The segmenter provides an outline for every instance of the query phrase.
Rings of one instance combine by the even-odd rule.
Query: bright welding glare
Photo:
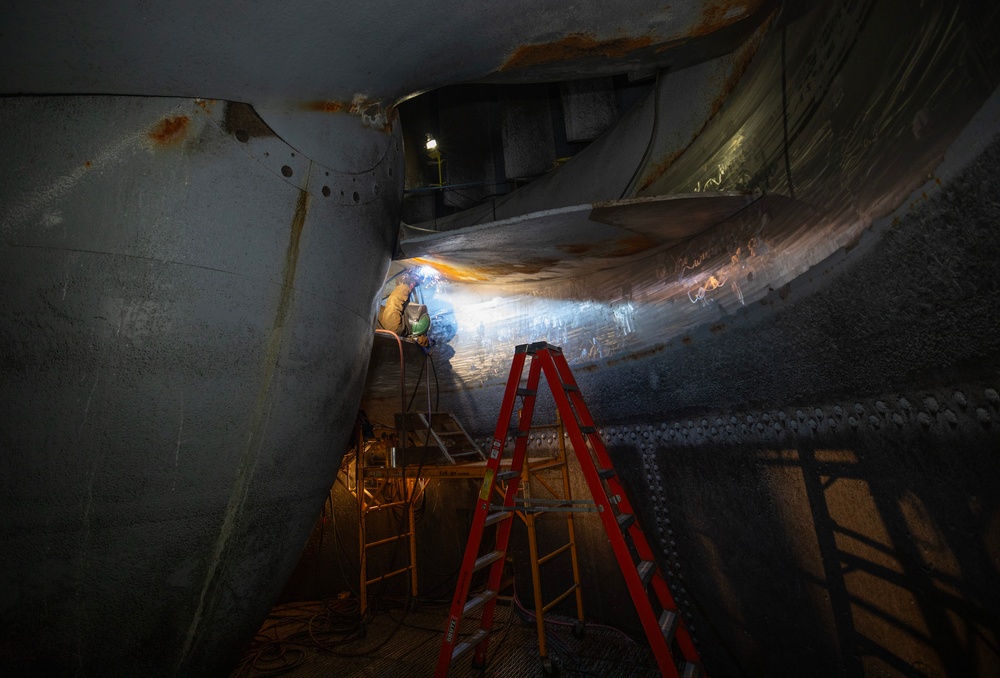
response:
[[[439,279],[440,275],[438,271],[432,267],[428,265],[423,265],[417,269],[417,274],[424,280],[434,280]]]
[[[432,150],[437,148],[437,141],[428,135],[426,143],[426,150]]]

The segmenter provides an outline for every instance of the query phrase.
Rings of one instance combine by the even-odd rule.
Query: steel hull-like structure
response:
[[[535,82],[661,72],[648,100],[564,168],[526,187],[489,219],[473,210],[450,226],[495,221],[478,236],[456,233],[423,241],[404,230],[400,251],[440,263],[453,279],[433,290],[438,306],[445,399],[479,430],[489,430],[507,344],[541,340],[567,345],[591,392],[612,395],[598,415],[622,423],[709,408],[773,407],[850,392],[863,410],[895,365],[886,331],[874,332],[869,364],[816,365],[816,354],[836,349],[802,328],[822,309],[842,309],[842,296],[783,315],[779,303],[812,272],[836,269],[838,247],[928,268],[935,281],[963,275],[962,251],[988,281],[997,266],[974,256],[975,245],[941,248],[944,263],[909,239],[898,260],[883,252],[912,207],[970,182],[965,167],[986,163],[996,133],[997,54],[987,40],[997,12],[969,3],[930,2],[919,14],[896,0],[833,3],[589,1],[570,5],[437,3],[424,7],[392,2],[338,8],[309,0],[234,7],[217,3],[109,2],[58,2],[0,9],[0,151],[0,441],[4,520],[0,532],[0,668],[7,675],[219,675],[229,670],[290,574],[325,498],[354,425],[371,349],[376,296],[397,245],[405,152],[395,104],[420,92],[458,82]],[[955,298],[955,315],[926,308],[928,323],[903,322],[930,340],[916,343],[917,365],[884,388],[945,388],[952,382],[923,376],[937,368],[967,376],[976,360],[995,377],[998,347],[977,317],[996,317],[995,289],[983,282]],[[998,593],[983,575],[996,540],[995,503],[979,498],[983,524],[966,551],[976,583],[963,591],[980,630],[994,622],[981,607]],[[516,247],[491,247],[520,218],[557,254],[539,261]],[[957,425],[984,448],[994,440],[988,391]],[[936,211],[943,219],[990,218],[982,204]],[[781,362],[757,341],[772,312]],[[842,591],[833,591],[839,642],[849,652]],[[638,510],[657,517],[664,501],[658,481]],[[997,662],[988,658],[946,666],[985,675]],[[607,228],[645,232],[645,238],[608,243]],[[844,327],[890,308],[868,301]],[[634,456],[649,469],[660,456],[644,443]],[[946,347],[966,319],[970,341],[958,349]],[[978,457],[969,471],[988,479],[997,469]],[[692,423],[673,434],[683,437],[713,425]]]

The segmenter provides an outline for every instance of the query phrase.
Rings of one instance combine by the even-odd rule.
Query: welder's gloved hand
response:
[[[416,343],[422,347],[427,348],[430,346],[430,342],[426,334],[422,334],[414,338]]]

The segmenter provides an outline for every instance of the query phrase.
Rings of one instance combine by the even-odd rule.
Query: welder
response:
[[[411,273],[400,277],[399,281],[388,297],[378,316],[378,323],[381,328],[393,332],[402,337],[408,337],[423,347],[429,347],[427,335],[430,325],[430,320],[425,304],[409,303],[409,297],[413,289],[419,285],[420,281],[417,275]]]

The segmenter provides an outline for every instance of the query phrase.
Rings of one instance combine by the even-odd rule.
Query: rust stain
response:
[[[693,342],[692,338],[690,336],[686,336],[682,338],[681,342],[686,346],[690,346]]]
[[[383,107],[382,102],[371,99],[363,94],[358,94],[349,102],[330,100],[320,100],[305,102],[302,106],[303,110],[332,114],[341,113],[347,113],[361,118],[363,123],[369,127],[389,132],[399,115],[393,106]]]
[[[772,23],[777,14],[775,10],[745,43],[733,53],[732,62],[732,70],[723,85],[719,94],[713,102],[709,117],[715,117],[729,95],[740,81],[768,34]],[[755,6],[752,11],[757,11]]]
[[[639,234],[635,234],[624,238],[588,243],[556,244],[557,249],[572,255],[580,256],[587,255],[596,258],[614,258],[630,256],[658,246],[659,242],[647,236]]]
[[[88,160],[84,163],[84,167],[87,168],[91,168],[92,166],[92,162]]]
[[[593,248],[593,244],[589,243],[578,243],[574,244],[558,244],[557,248],[569,254],[576,255],[582,255],[588,253]]]
[[[656,179],[663,175],[684,152],[686,147],[680,148],[650,167],[647,172],[646,177],[642,182],[639,187],[640,192],[650,187]]]
[[[304,110],[328,113],[336,113],[340,112],[345,108],[345,104],[343,102],[323,100],[317,100],[315,101],[306,102],[302,105]]]
[[[663,351],[667,346],[663,344],[659,344],[649,348],[617,358],[608,360],[606,364],[609,367],[621,363],[632,361],[636,361],[656,354]]]
[[[503,71],[591,57],[599,57],[611,59],[624,57],[637,50],[651,45],[654,41],[651,36],[613,38],[606,40],[598,40],[592,34],[573,33],[555,42],[524,45],[513,52],[498,70]]]
[[[717,333],[721,331],[725,328],[725,324],[718,324],[710,327],[709,330],[712,333]]]
[[[213,99],[195,99],[194,101],[196,105],[203,109],[205,112],[210,114],[212,111],[212,107],[216,104],[217,100]]]
[[[283,326],[294,291],[294,286],[301,236],[308,211],[309,193],[300,189],[298,198],[292,220],[289,243],[286,250],[286,256],[283,277],[282,293],[279,301],[275,324],[275,329]]]
[[[677,149],[647,170],[638,190],[640,192],[647,189],[668,170],[679,157],[686,151],[688,146],[698,137],[708,124],[717,114],[729,96],[743,77],[752,60],[759,50],[777,14],[775,10],[745,43],[735,51],[732,57],[732,71],[726,79],[712,103],[709,114],[702,126],[685,146]],[[741,17],[756,11],[762,0],[755,0]],[[717,13],[719,6],[706,9]],[[729,6],[735,3],[722,3]]]
[[[190,118],[185,115],[179,115],[163,118],[147,135],[152,142],[160,146],[167,146],[174,145],[183,140],[187,134]]]
[[[657,241],[645,235],[636,234],[618,241],[618,248],[608,256],[619,257],[630,256],[650,249],[658,245]]]
[[[710,34],[731,25],[755,12],[764,0],[716,0],[703,8],[701,21],[688,32],[688,37],[698,37]]]

